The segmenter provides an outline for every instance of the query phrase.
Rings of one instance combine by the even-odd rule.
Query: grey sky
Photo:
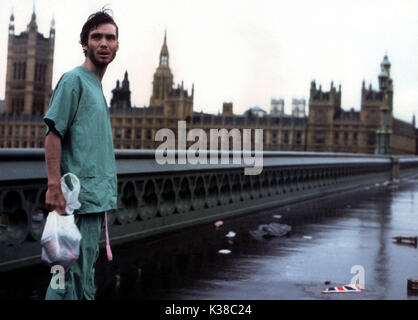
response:
[[[89,14],[109,3],[120,29],[120,50],[115,60],[110,66],[103,82],[104,93],[109,102],[117,79],[123,80],[124,71],[128,70],[132,93],[132,103],[137,106],[148,105],[154,73],[156,69],[166,27],[171,69],[176,84],[182,81],[189,92],[195,83],[195,110],[216,113],[222,108],[222,102],[234,102],[234,113],[241,113],[251,106],[258,105],[269,111],[271,98],[286,98],[286,111],[290,112],[291,97],[305,97],[308,101],[310,83],[313,78],[328,91],[331,81],[342,86],[342,105],[344,109],[354,108],[359,111],[362,79],[377,89],[377,79],[380,69],[380,63],[386,51],[392,64],[392,76],[394,83],[394,115],[400,119],[410,122],[413,114],[418,112],[418,0],[349,0],[298,0],[286,1],[260,0],[256,1],[240,0],[206,0],[101,1],[97,0],[36,0],[36,9],[39,31],[48,35],[51,18],[55,15],[56,25],[56,36],[53,87],[62,73],[82,63],[84,58],[78,40],[81,28]],[[25,30],[32,12],[32,0],[1,0],[0,21],[0,99],[4,99],[8,28],[10,12],[14,8],[16,33]]]

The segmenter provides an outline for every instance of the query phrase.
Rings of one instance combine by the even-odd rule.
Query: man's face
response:
[[[88,39],[88,46],[83,46],[83,49],[87,50],[87,57],[91,60],[94,65],[100,68],[106,67],[107,65],[113,61],[119,48],[119,43],[117,39],[116,27],[112,24],[101,24],[97,28],[90,31]]]

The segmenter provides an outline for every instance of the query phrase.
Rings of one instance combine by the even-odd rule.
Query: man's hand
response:
[[[62,193],[61,186],[59,185],[54,185],[52,186],[48,186],[48,189],[46,193],[46,205],[49,210],[55,210],[58,214],[62,215],[65,214],[66,202],[64,197]]]

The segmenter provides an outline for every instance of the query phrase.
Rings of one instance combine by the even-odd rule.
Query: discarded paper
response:
[[[236,235],[237,234],[233,231],[229,231],[226,235],[227,238],[234,238]]]

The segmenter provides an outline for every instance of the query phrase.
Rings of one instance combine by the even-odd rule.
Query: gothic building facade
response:
[[[323,91],[321,87],[317,88],[314,80],[311,84],[309,106],[308,134],[307,151],[316,151],[344,152],[363,153],[375,153],[378,135],[377,133],[381,128],[383,120],[382,116],[384,108],[386,108],[386,122],[388,134],[388,148],[392,154],[415,154],[415,123],[411,124],[393,117],[393,84],[390,75],[391,64],[386,54],[381,64],[381,71],[378,77],[379,89],[373,90],[371,83],[367,89],[363,80],[361,92],[361,111],[355,111],[344,111],[341,107],[341,85],[337,91],[332,82],[330,91]]]
[[[131,107],[128,75],[126,71],[122,86],[118,80],[112,96],[110,111],[114,137],[115,149],[155,149],[162,143],[155,140],[155,134],[159,129],[166,128],[177,134],[178,128],[178,121],[182,120],[186,121],[187,130],[198,128],[204,130],[207,136],[210,137],[210,129],[239,129],[242,137],[242,129],[264,129],[264,150],[287,150],[304,151],[306,147],[306,131],[307,125],[305,117],[294,117],[286,115],[265,116],[261,117],[255,112],[247,112],[243,115],[234,115],[233,110],[233,103],[224,103],[222,113],[217,115],[193,111],[194,84],[190,92],[184,88],[183,81],[175,87],[169,63],[169,54],[166,35],[165,35],[159,58],[159,64],[154,74],[152,92],[149,107]],[[194,144],[189,141],[188,145]]]
[[[0,117],[0,147],[7,148],[26,148],[43,147],[43,140],[45,129],[41,118],[47,110],[52,92],[52,79],[55,33],[55,23],[52,19],[48,38],[38,32],[36,14],[34,10],[26,30],[17,35],[15,31],[15,18],[13,12],[10,17],[8,41],[5,100]]]
[[[388,57],[384,56],[379,77],[379,89],[375,90],[370,86],[366,89],[364,81],[362,88],[361,111],[344,111],[341,107],[341,86],[337,89],[332,82],[330,91],[325,91],[313,81],[311,85],[307,117],[305,114],[305,100],[292,100],[292,115],[284,114],[284,100],[272,100],[272,112],[268,113],[259,107],[252,107],[241,115],[233,114],[233,102],[225,102],[221,113],[215,114],[194,111],[194,84],[190,91],[184,88],[183,81],[175,86],[170,66],[169,52],[165,33],[157,68],[154,74],[149,106],[139,107],[131,105],[131,91],[127,70],[121,83],[118,79],[113,90],[109,108],[114,140],[115,149],[156,149],[162,142],[155,139],[158,130],[164,128],[170,129],[177,135],[179,120],[186,121],[187,130],[198,128],[203,130],[209,138],[211,129],[238,129],[242,137],[243,129],[263,129],[263,150],[348,152],[357,153],[374,153],[382,122],[382,114],[385,114],[389,147],[390,152],[396,154],[412,154],[416,152],[415,125],[393,118],[393,88]],[[34,11],[31,20],[26,31],[15,36],[13,13],[10,18],[6,86],[6,97],[0,116],[0,148],[43,148],[45,128],[41,116],[47,111],[51,90],[55,29],[53,20],[51,24],[49,39],[37,32],[36,15]],[[187,145],[195,143],[191,141]]]

